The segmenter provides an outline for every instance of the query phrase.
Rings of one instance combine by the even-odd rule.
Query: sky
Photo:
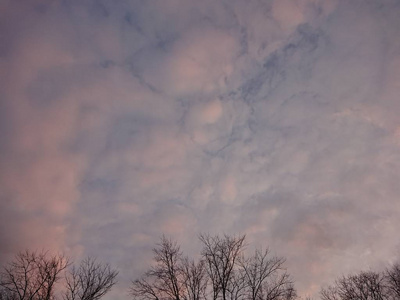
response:
[[[362,270],[384,268],[400,258],[400,98],[400,0],[149,0],[1,0],[0,5],[0,262],[4,262],[23,249],[46,249],[63,252],[77,259],[91,255],[119,269],[119,283],[107,299],[129,299],[125,288],[151,264],[151,250],[162,234],[173,237],[187,254],[194,255],[200,251],[199,234],[246,234],[247,243],[255,247],[268,247],[278,255],[286,257],[288,271],[293,277],[300,295],[318,295],[319,289],[341,275]]]

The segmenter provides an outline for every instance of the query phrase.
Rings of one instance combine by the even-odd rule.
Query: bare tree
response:
[[[154,283],[150,281],[149,280],[146,275],[141,278],[134,281],[133,281],[129,291],[129,293],[134,299],[149,300],[159,300],[164,299],[164,298],[160,293],[158,289]]]
[[[335,282],[335,285],[329,287],[321,290],[321,299],[324,300],[384,300],[389,299],[385,288],[384,277],[382,274],[370,271],[366,272],[360,272],[359,274],[353,275],[347,277],[343,277]]]
[[[285,259],[277,256],[270,257],[269,248],[264,251],[260,250],[256,250],[253,256],[247,259],[241,259],[241,266],[244,271],[249,292],[249,299],[254,300],[260,300],[294,299],[296,296],[293,283],[286,271],[284,267]]]
[[[247,259],[243,256],[245,236],[232,237],[227,235],[219,236],[200,235],[199,239],[203,242],[202,257],[198,262],[183,256],[178,245],[170,240],[163,237],[161,242],[153,251],[156,264],[138,280],[133,281],[130,290],[130,295],[140,300],[269,300],[293,300],[296,296],[296,292],[289,276],[283,266],[285,259],[277,257],[269,257],[269,252],[256,251],[254,256]]]
[[[227,294],[229,298],[229,300],[237,300],[242,299],[246,296],[248,287],[244,270],[240,268],[234,268],[233,272],[230,278],[227,289],[228,293]]]
[[[293,283],[290,278],[289,274],[285,273],[279,274],[274,274],[266,281],[262,285],[260,293],[257,297],[258,300],[291,300],[297,298],[297,294]]]
[[[146,300],[157,300],[166,299],[181,300],[184,296],[185,289],[184,286],[184,276],[182,262],[182,254],[177,243],[163,236],[160,243],[157,247],[153,249],[155,263],[157,264],[153,267],[140,279],[133,281],[130,290],[131,296]]]
[[[34,300],[49,300],[54,299],[54,287],[56,283],[60,278],[60,274],[69,264],[68,259],[64,256],[60,254],[51,256],[46,252],[34,252],[27,251],[18,253],[13,261],[3,268],[0,274],[1,297],[5,299]]]
[[[217,299],[218,297],[222,297],[223,300],[228,300],[229,296],[228,293],[233,290],[233,285],[235,285],[234,278],[235,273],[234,269],[243,251],[245,236],[234,237],[226,235],[222,237],[218,236],[200,235],[200,239],[203,243],[203,249],[202,254],[205,261],[206,261],[208,274],[210,278],[212,286],[212,296],[213,300]]]
[[[335,286],[327,286],[329,287],[322,288],[320,292],[321,299],[324,300],[341,300],[342,298],[340,296],[338,292],[338,288]],[[337,282],[336,283],[337,285]]]
[[[392,299],[400,299],[400,264],[396,262],[393,266],[386,270],[385,274],[385,278],[387,290]]]
[[[110,267],[108,264],[102,264],[97,262],[95,258],[88,257],[82,261],[78,268],[73,267],[68,273],[65,278],[66,284],[66,291],[64,295],[64,300],[97,300],[104,296],[115,285],[118,272]]]
[[[205,299],[206,295],[206,291],[208,280],[206,272],[205,261],[201,260],[197,263],[193,260],[188,259],[190,258],[186,258],[182,260],[183,278],[183,283],[185,290],[184,296],[186,300],[198,300]]]

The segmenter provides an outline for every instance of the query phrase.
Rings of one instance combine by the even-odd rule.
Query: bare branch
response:
[[[387,300],[389,296],[386,291],[385,287],[384,278],[381,274],[375,272],[370,271],[366,272],[360,272],[359,274],[353,275],[347,277],[343,277],[337,280],[333,286],[330,286],[321,290],[320,294],[322,300],[355,300],[353,299],[362,300]]]
[[[185,288],[185,300],[196,300],[205,299],[208,280],[206,276],[207,275],[206,271],[205,260],[200,260],[197,264],[194,260],[189,260],[189,258],[185,258],[182,262],[183,273],[184,275],[183,280],[183,284]]]
[[[97,300],[104,296],[115,285],[118,272],[110,267],[108,264],[102,264],[97,262],[95,258],[88,257],[81,262],[79,268],[73,267],[67,275],[66,278],[66,291],[64,295],[64,300]]]
[[[245,236],[233,237],[226,235],[224,237],[204,235],[200,235],[200,239],[203,243],[203,249],[202,254],[205,261],[206,261],[208,274],[211,280],[213,295],[213,300],[217,299],[221,292],[223,300],[228,300],[229,286],[232,286],[232,284],[234,269],[239,258],[243,251]]]
[[[133,281],[130,291],[130,295],[136,298],[147,300],[161,299],[160,300],[166,299],[181,300],[181,298],[185,298],[184,275],[182,264],[182,254],[177,243],[163,236],[160,243],[153,249],[155,264],[141,279]]]
[[[240,264],[245,273],[246,281],[249,292],[249,298],[252,300],[262,299],[266,300],[277,299],[293,299],[296,295],[292,282],[284,267],[285,259],[281,257],[275,257],[277,256],[270,257],[268,248],[264,251],[260,250],[256,250],[253,256],[247,259],[242,259]]]
[[[21,300],[30,299],[34,299],[49,300],[54,298],[54,287],[60,278],[60,274],[69,264],[68,259],[64,256],[60,254],[50,256],[45,252],[31,252],[27,250],[16,255],[14,260],[5,267],[3,269],[0,274],[0,286],[2,290],[3,297],[9,297],[6,299],[17,299]]]
[[[384,276],[385,276],[386,286],[388,290],[388,294],[394,299],[400,299],[400,264],[396,262],[391,268],[387,269]]]

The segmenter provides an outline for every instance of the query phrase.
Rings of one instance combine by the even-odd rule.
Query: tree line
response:
[[[133,300],[290,300],[299,299],[292,278],[285,268],[285,258],[271,254],[269,249],[258,249],[247,255],[245,236],[218,235],[214,236],[202,234],[199,238],[202,244],[202,251],[196,260],[184,255],[177,243],[171,239],[163,236],[153,250],[154,264],[140,277],[132,281],[128,293]],[[16,255],[13,261],[3,266],[0,272],[0,300],[98,300],[108,293],[117,281],[118,271],[107,264],[101,263],[89,256],[76,266],[62,254],[51,255],[46,252],[32,252],[27,250]],[[339,278],[331,285],[320,289],[320,300],[391,300],[400,299],[400,264],[396,264],[382,272],[364,271]]]
[[[47,252],[36,252],[27,250],[17,254],[13,261],[4,266],[0,272],[0,300],[56,300],[56,290],[61,280],[64,284],[60,297],[64,300],[97,300],[101,298],[114,286],[118,272],[107,264],[100,263],[95,258],[89,257],[85,259],[77,266],[73,265],[67,257],[61,254],[51,255]]]
[[[397,263],[388,268],[384,272],[368,271],[362,271],[358,273],[342,277],[338,279],[331,285],[325,288],[322,288],[320,294],[322,300],[396,300],[400,299],[400,265]]]

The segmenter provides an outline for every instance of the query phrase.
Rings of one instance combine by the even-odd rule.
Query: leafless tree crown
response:
[[[69,263],[68,259],[62,255],[49,256],[46,252],[35,252],[25,251],[17,254],[14,261],[4,267],[0,274],[0,283],[2,298],[7,299],[16,299],[23,300],[27,299],[32,300],[49,300],[54,299],[54,290],[55,284],[59,281],[61,272],[68,267]]]
[[[65,271],[71,264],[68,259],[63,255],[59,254],[51,256],[46,252],[37,252],[25,251],[16,255],[14,260],[4,267],[0,273],[0,300],[56,300],[56,284],[63,280],[66,284],[65,291],[63,296],[64,300],[98,300],[107,293],[116,282],[117,271],[111,269],[109,265],[96,262],[94,258],[88,258],[83,261],[78,268],[72,267],[70,271]]]
[[[217,299],[221,295],[223,300],[227,300],[229,296],[234,296],[229,292],[232,291],[239,292],[237,284],[239,283],[240,279],[235,269],[235,267],[240,257],[243,252],[245,236],[235,237],[225,235],[224,237],[204,235],[200,235],[200,239],[203,244],[202,256],[206,262],[208,274],[212,284],[212,296],[213,300]]]
[[[78,268],[73,267],[66,275],[66,291],[64,295],[64,300],[97,300],[104,296],[114,285],[116,283],[117,271],[112,269],[108,264],[102,264],[98,262],[94,258],[88,257],[82,261]]]
[[[184,296],[185,300],[201,300],[206,299],[206,292],[208,280],[206,272],[205,260],[201,260],[197,262],[186,257],[182,260],[183,278],[183,283],[185,291]]]
[[[208,299],[217,300],[290,300],[296,298],[296,293],[292,281],[283,266],[285,259],[277,257],[270,257],[269,251],[256,251],[254,256],[248,258],[244,257],[245,236],[236,237],[227,235],[221,236],[200,235],[200,239],[203,244],[200,260],[196,261],[183,256],[179,246],[174,242],[164,237],[154,250],[155,265],[139,279],[132,282],[130,294],[134,299],[147,300],[204,300]]]
[[[296,297],[296,294],[292,280],[284,267],[285,259],[281,257],[271,256],[268,249],[264,250],[266,251],[256,250],[253,256],[247,259],[243,259],[241,266],[245,272],[246,280],[249,294],[248,298],[252,300],[263,299],[269,300],[282,299],[292,299]]]
[[[396,300],[400,299],[400,265],[397,263],[390,267],[384,272],[362,271],[357,274],[343,277],[339,279],[332,285],[322,289],[320,293],[322,300]]]
[[[183,276],[182,255],[180,248],[175,242],[165,237],[163,237],[157,247],[153,249],[155,264],[141,279],[133,281],[130,291],[130,294],[135,297],[142,299],[162,300],[167,299],[180,300],[185,297],[183,295],[184,283]]]
[[[385,275],[384,273],[386,283],[388,296],[392,298],[393,299],[400,299],[400,264],[396,263],[390,268],[386,270]]]

